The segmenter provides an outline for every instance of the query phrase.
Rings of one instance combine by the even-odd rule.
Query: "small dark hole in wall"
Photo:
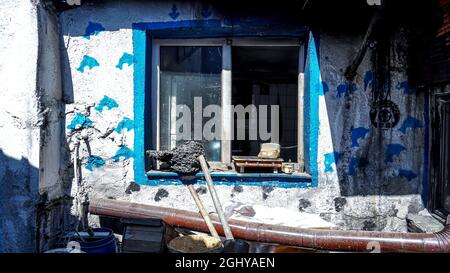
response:
[[[160,188],[157,192],[154,198],[155,201],[157,202],[164,198],[168,197],[169,196],[169,192],[167,190]]]
[[[198,194],[206,194],[207,192],[207,188],[205,186],[201,186],[197,188],[196,191]]]
[[[132,194],[130,193],[134,192],[140,191],[140,185],[134,182],[131,182],[128,186],[125,192],[127,194]]]
[[[303,198],[299,200],[299,205],[298,207],[299,211],[303,212],[304,210],[305,209],[311,206],[311,202],[309,200],[305,199],[303,199]]]
[[[336,212],[338,212],[342,211],[343,207],[347,204],[347,202],[346,198],[340,197],[338,197],[334,199],[334,204]]]
[[[270,191],[271,193],[274,189],[275,188],[271,186],[269,187],[267,186],[263,186],[262,189],[263,193],[262,196],[263,200],[265,200],[268,198]]]

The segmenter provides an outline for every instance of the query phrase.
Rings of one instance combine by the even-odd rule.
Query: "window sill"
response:
[[[312,178],[309,174],[303,173],[286,174],[264,173],[246,173],[224,172],[212,172],[211,177],[215,185],[224,185],[233,186],[237,185],[246,186],[269,186],[285,188],[305,188],[312,187]],[[171,172],[153,171],[149,171],[147,174],[148,181],[143,184],[152,186],[167,185],[182,185],[182,182],[179,176],[175,173]],[[197,184],[205,184],[203,172],[196,174],[194,179]]]

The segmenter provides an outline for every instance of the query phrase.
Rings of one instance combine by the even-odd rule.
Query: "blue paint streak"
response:
[[[352,128],[351,133],[352,146],[350,147],[359,147],[359,145],[358,140],[367,137],[365,136],[369,133],[369,129],[362,127],[358,127],[360,128]]]
[[[99,65],[98,61],[94,58],[87,55],[84,55],[82,61],[81,60],[79,67],[76,69],[82,73],[84,73],[85,68],[87,67],[90,69],[92,69],[94,67],[99,66]]]
[[[418,175],[413,172],[409,170],[400,169],[399,172],[398,176],[401,177],[407,178],[408,182],[416,178],[417,176]]]
[[[385,163],[393,162],[393,158],[394,156],[398,156],[401,152],[406,150],[406,149],[403,145],[399,144],[388,144],[386,145],[385,156]]]
[[[118,133],[120,133],[124,130],[126,129],[128,131],[132,130],[134,127],[134,122],[133,120],[128,118],[129,117],[124,117],[118,124],[114,131]]]
[[[133,55],[128,53],[124,52],[120,59],[119,60],[118,64],[115,66],[119,69],[122,69],[124,64],[128,64],[126,65],[131,66],[133,63]]]
[[[324,162],[325,170],[323,170],[327,173],[331,173],[335,171],[334,170],[332,166],[332,164],[337,164],[339,161],[343,153],[333,152],[331,153],[324,154]]]
[[[71,122],[67,127],[69,129],[74,130],[78,128],[85,128],[89,126],[92,126],[92,121],[84,115],[80,113],[76,113],[75,117],[73,118]]]
[[[396,86],[397,89],[402,90],[403,88],[403,94],[407,95],[414,94],[416,92],[415,88],[411,88],[408,81],[405,81],[398,83]]]
[[[315,188],[318,184],[318,150],[319,120],[319,95],[324,92],[320,74],[320,67],[318,55],[318,50],[315,39],[312,33],[310,33],[309,38],[308,53],[307,51],[309,63],[307,65],[308,69],[305,76],[306,81],[305,100],[305,123],[304,138],[306,141],[305,161],[309,164],[309,171],[312,177],[312,184]]]
[[[94,168],[99,168],[105,165],[105,161],[100,157],[98,156],[92,155],[90,156],[89,157],[87,163],[85,167],[87,170],[92,171],[93,171]]]
[[[104,107],[105,107],[109,110],[110,110],[119,106],[115,100],[105,95],[101,101],[98,104],[95,108],[98,112],[102,112]]]
[[[365,73],[364,80],[364,91],[367,91],[368,86],[372,83],[374,79],[374,75],[372,71],[368,71]]]
[[[175,4],[173,4],[171,10],[171,11],[168,15],[174,20],[175,20],[179,17],[180,13],[179,13],[177,8]]]
[[[136,183],[142,184],[146,183],[148,179],[145,174],[145,146],[144,142],[145,136],[144,130],[145,126],[145,82],[146,76],[145,72],[146,54],[147,41],[146,36],[146,30],[133,29],[132,35],[133,45],[133,51],[135,59],[134,68],[134,73],[133,77],[134,81],[134,146],[133,148],[136,155],[134,161],[134,176]]]
[[[404,121],[399,129],[403,134],[406,134],[407,130],[409,129],[413,130],[418,128],[422,128],[423,126],[422,122],[414,117],[408,116],[407,117]]]
[[[422,195],[421,193],[423,205],[426,206],[428,202],[429,192],[429,184],[428,186],[429,174],[428,172],[429,168],[429,147],[430,143],[429,126],[430,122],[429,111],[429,98],[428,94],[425,94],[424,97],[424,114],[423,112],[424,118],[425,127],[424,130],[424,153],[422,179]]]
[[[89,39],[91,35],[98,35],[100,32],[105,30],[105,28],[99,23],[92,22],[90,21],[85,31],[84,38]]]
[[[124,145],[119,148],[116,153],[112,158],[114,162],[115,162],[119,161],[121,157],[123,157],[125,161],[126,160],[134,156],[133,152],[131,149]]]
[[[322,96],[329,92],[329,88],[327,83],[322,81],[322,88],[320,93],[318,94],[321,96]]]
[[[215,185],[236,186],[234,185],[253,186],[270,186],[282,188],[307,188],[312,186],[311,177],[281,174],[235,174],[211,173],[211,177]],[[150,186],[167,185],[181,185],[184,183],[176,173],[152,171],[147,173],[148,180],[145,181],[141,184]],[[203,172],[195,175],[195,183],[201,184],[205,184]]]
[[[358,157],[351,157],[349,165],[348,174],[350,176],[355,176],[357,174],[357,170],[360,162],[360,158]]]
[[[335,95],[339,98],[343,96],[347,96],[348,94],[352,93],[357,90],[357,88],[356,84],[352,83],[350,84],[340,84],[337,88],[337,95]]]

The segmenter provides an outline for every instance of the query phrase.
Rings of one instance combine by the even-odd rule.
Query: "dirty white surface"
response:
[[[370,82],[365,83],[365,74],[372,69],[367,56],[357,72],[355,83],[357,88],[355,92],[341,93],[339,88],[344,82],[343,71],[359,46],[363,36],[347,36],[325,33],[320,34],[320,64],[322,81],[326,83],[329,90],[319,97],[318,187],[309,189],[270,188],[240,185],[234,187],[218,185],[217,190],[223,203],[234,201],[272,208],[283,208],[294,214],[304,212],[316,214],[326,221],[346,229],[406,231],[405,215],[423,210],[420,196],[423,170],[423,128],[411,128],[402,132],[399,128],[408,115],[423,121],[423,96],[416,94],[406,94],[399,84],[406,81],[405,61],[401,48],[404,44],[403,32],[399,30],[396,38],[394,62],[397,71],[391,76],[392,100],[400,107],[401,119],[396,128],[381,132],[374,129],[369,120]],[[64,83],[64,97],[67,102],[65,113],[65,142],[73,154],[76,139],[83,139],[80,145],[81,181],[73,182],[71,153],[67,155],[61,171],[65,174],[64,183],[71,186],[71,194],[85,200],[92,198],[112,198],[161,206],[192,210],[196,208],[186,188],[179,186],[140,186],[133,184],[133,158],[126,156],[115,158],[123,146],[132,151],[134,140],[134,129],[115,130],[123,120],[134,120],[133,105],[133,63],[120,65],[120,59],[126,54],[133,54],[131,24],[139,22],[165,22],[198,19],[198,12],[189,2],[177,3],[173,12],[173,2],[159,2],[107,1],[101,5],[91,4],[65,11],[60,15],[61,33],[64,46],[62,52]],[[385,162],[386,144],[399,144],[406,149],[393,155],[390,162]],[[91,125],[75,124],[76,131],[67,128],[75,119],[79,114],[91,121]],[[368,132],[356,140],[357,145],[353,145],[352,128],[365,128]],[[339,160],[326,162],[326,155],[335,152],[341,155]],[[212,201],[204,195],[207,208],[213,210]],[[409,178],[400,175],[400,169],[412,172]],[[210,19],[222,17],[213,9]],[[109,105],[102,108],[96,108],[104,102]],[[91,217],[91,223],[96,224],[96,217]],[[174,19],[170,14],[179,16]]]

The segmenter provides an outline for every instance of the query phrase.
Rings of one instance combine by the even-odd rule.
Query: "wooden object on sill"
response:
[[[232,156],[232,160],[234,165],[239,169],[241,173],[245,172],[245,168],[247,167],[256,168],[272,168],[274,173],[278,173],[278,170],[281,168],[284,161],[282,158],[272,159],[259,158],[256,156]]]

